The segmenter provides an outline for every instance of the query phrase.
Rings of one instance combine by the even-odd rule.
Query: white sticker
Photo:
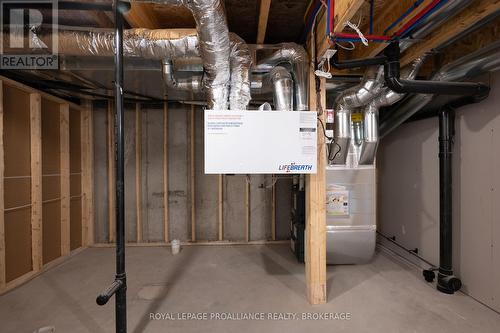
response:
[[[343,216],[349,216],[350,213],[349,208],[349,192],[344,186],[334,185],[329,185],[327,188],[327,215],[340,217]]]

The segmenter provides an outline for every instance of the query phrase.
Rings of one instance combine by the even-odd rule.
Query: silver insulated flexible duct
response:
[[[370,165],[374,163],[375,158],[379,141],[379,124],[378,120],[379,114],[379,109],[382,107],[389,106],[394,104],[403,98],[406,94],[399,94],[386,87],[380,95],[373,99],[364,110],[363,131],[364,138],[361,144],[360,150],[359,161],[359,165]],[[415,79],[425,59],[425,55],[416,59],[411,65],[404,68],[401,74],[401,77],[407,80],[411,80]]]
[[[229,93],[230,71],[230,53],[231,49],[227,22],[223,0],[130,0],[130,2],[143,2],[184,6],[189,9],[192,13],[197,25],[197,30],[199,38],[200,52],[206,74],[204,83],[207,97],[208,107],[212,109],[226,110]]]
[[[262,60],[257,64],[256,69],[259,71],[270,72],[275,66],[289,66],[294,83],[295,106],[294,106],[293,110],[303,111],[308,109],[308,79],[309,81],[308,74],[309,56],[303,47],[294,43],[284,43],[276,45],[279,49],[270,56]]]
[[[230,86],[230,110],[246,110],[251,99],[250,86],[250,69],[252,65],[252,58],[248,46],[243,39],[236,35],[237,34],[230,33],[230,41],[231,45],[230,58],[231,75]]]
[[[368,69],[361,83],[357,86],[351,89],[345,91],[337,97],[335,104],[334,117],[334,143],[330,149],[337,149],[332,160],[328,163],[341,165],[345,164],[347,158],[351,140],[351,112],[355,109],[363,106],[367,104],[381,92],[383,84],[383,67],[373,67]]]
[[[140,28],[124,30],[124,56],[129,57],[135,57],[162,61],[165,84],[170,88],[191,91],[196,93],[208,88],[202,84],[200,75],[189,78],[177,79],[174,75],[174,60],[179,59],[197,59],[201,56],[200,51],[199,39],[195,30],[191,29],[157,29],[153,30]],[[246,110],[251,98],[250,89],[250,70],[252,63],[252,58],[246,43],[237,35],[230,33],[231,58],[230,65],[231,72],[230,83],[231,88],[230,101],[230,108],[236,110]],[[112,57],[114,53],[114,33],[106,31],[86,31],[76,30],[74,31],[59,31],[59,51],[60,55]],[[48,33],[32,37],[43,40],[52,38]]]

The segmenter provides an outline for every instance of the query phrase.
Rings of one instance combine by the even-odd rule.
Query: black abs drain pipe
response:
[[[114,40],[116,49],[115,54],[115,95],[114,99],[115,103],[115,132],[116,152],[115,156],[116,166],[116,177],[115,181],[116,187],[116,273],[114,282],[103,292],[97,297],[96,301],[98,305],[105,305],[114,294],[115,296],[115,325],[117,333],[127,333],[126,293],[127,285],[126,281],[125,262],[125,232],[124,209],[124,139],[123,78],[123,13],[130,9],[130,4],[115,0],[114,4],[115,24],[115,38]]]
[[[452,163],[453,149],[455,130],[455,110],[449,107],[443,107],[439,112],[439,176],[440,198],[440,262],[438,272],[437,289],[443,293],[452,294],[460,289],[462,285],[460,279],[454,276],[452,262],[452,180]]]

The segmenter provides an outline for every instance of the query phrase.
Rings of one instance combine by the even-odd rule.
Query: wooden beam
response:
[[[333,33],[342,32],[346,24],[359,10],[363,4],[364,4],[365,0],[335,0],[334,29]],[[319,14],[317,19],[316,40],[318,47],[317,59],[321,58],[325,52],[330,46],[329,38],[326,35],[326,24],[327,18],[326,11],[323,11],[323,13]],[[310,41],[311,45],[313,43]]]
[[[4,149],[3,132],[4,134],[3,125],[3,83],[4,82],[0,81],[0,293],[6,288],[5,249],[5,236],[4,203],[4,170],[5,166],[4,161]]]
[[[465,30],[490,14],[496,11],[500,10],[500,0],[478,0],[465,9],[453,18],[439,27],[424,41],[418,42],[408,49],[403,55],[401,61],[401,65],[403,66],[408,64],[418,57],[428,52],[442,44]]]
[[[41,95],[37,93],[32,93],[29,95],[30,101],[30,138],[31,170],[31,225],[32,247],[32,259],[33,271],[38,273],[42,268],[42,208],[42,164],[41,119]]]
[[[83,247],[90,245],[94,243],[94,226],[93,189],[93,126],[92,101],[85,101],[84,106],[85,108],[80,112],[81,118],[81,146],[82,158],[81,156],[82,188],[82,243]]]
[[[415,3],[415,0],[400,0],[398,1],[387,1],[381,13],[377,13],[373,26],[375,35],[383,35],[385,30],[389,27],[390,24],[396,20]],[[352,58],[360,58],[373,57],[377,55],[387,47],[388,43],[376,43],[370,42],[369,46],[367,47],[360,43],[357,44],[355,49],[352,54]],[[431,4],[433,0],[424,0],[416,9],[387,32],[387,36],[393,34],[414,18],[422,9]]]
[[[60,207],[61,211],[61,256],[67,256],[70,252],[70,145],[69,122],[69,104],[60,104],[60,184],[60,191],[61,203]]]
[[[308,301],[312,304],[321,304],[326,303],[326,210],[325,200],[326,196],[326,153],[325,136],[318,134],[317,150],[318,157],[317,164],[317,174],[307,175],[306,182],[306,205],[305,268],[307,295]],[[314,65],[310,66],[310,98],[309,103],[311,112],[315,112],[318,108],[315,87]],[[320,100],[323,106],[326,105],[325,79],[322,79],[321,85]],[[324,124],[325,122],[325,111],[319,117]],[[322,133],[320,126],[318,126],[318,133]]]
[[[153,29],[160,28],[160,25],[153,8],[152,4],[146,3],[131,2],[131,7],[129,11],[124,15],[125,20],[128,22],[131,27],[136,28],[144,28]]]
[[[270,8],[271,2],[271,0],[260,0],[259,18],[258,23],[257,39],[256,42],[258,44],[263,44],[265,40],[265,38],[267,27]]]
[[[191,104],[190,117],[190,151],[190,159],[189,157],[190,164],[189,169],[190,167],[190,203],[191,207],[190,211],[191,215],[191,241],[194,242],[196,241],[196,194],[195,171],[195,106]]]
[[[164,130],[163,132],[164,136],[163,149],[163,173],[164,207],[164,240],[167,244],[169,241],[169,187],[168,164],[168,103],[164,102],[163,107],[164,118],[163,125]]]
[[[142,225],[142,113],[141,108],[139,103],[136,103],[135,114],[135,163],[136,171],[135,176],[136,198],[136,239],[138,243],[142,242],[143,238]]]
[[[108,222],[109,242],[115,242],[115,224],[116,226],[115,207],[116,202],[115,199],[115,173],[114,132],[114,113],[112,101],[108,101],[107,118],[107,151],[108,173]]]
[[[223,203],[224,193],[223,189],[224,179],[224,175],[220,174],[219,176],[218,174],[218,241],[222,241],[224,237],[224,227],[223,220],[224,222],[223,214],[224,212],[223,207],[224,207]]]

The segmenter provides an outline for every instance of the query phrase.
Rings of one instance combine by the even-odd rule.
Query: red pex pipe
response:
[[[335,13],[335,0],[329,0],[329,4],[330,4],[329,8],[330,26],[330,33],[333,33],[335,29],[334,23],[335,19],[334,17]]]
[[[400,36],[402,34],[410,27],[416,22],[420,19],[435,7],[442,1],[440,0],[435,0],[427,6],[420,12],[411,20],[405,24],[402,28],[395,33],[396,36]]]

